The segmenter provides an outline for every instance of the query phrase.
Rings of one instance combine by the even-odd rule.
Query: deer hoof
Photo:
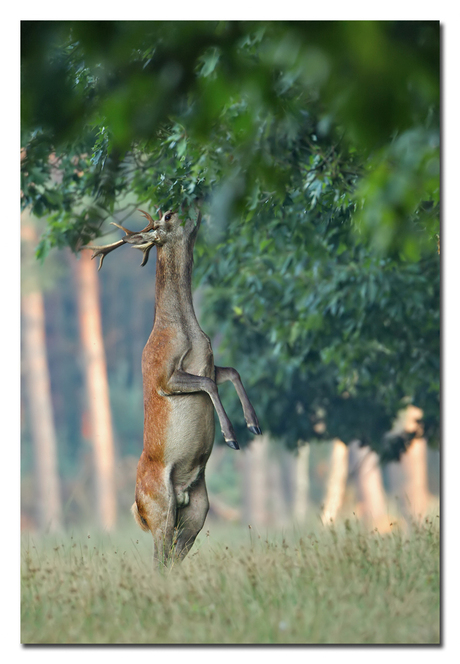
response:
[[[236,440],[225,440],[225,443],[231,448],[235,450],[239,450],[240,448]]]
[[[255,435],[261,435],[262,433],[261,429],[259,426],[255,426],[251,425],[252,426],[248,426],[249,431]]]

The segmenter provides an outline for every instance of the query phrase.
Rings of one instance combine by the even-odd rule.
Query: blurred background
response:
[[[139,268],[139,252],[123,251],[113,261],[107,260],[99,273],[88,251],[77,258],[69,249],[53,253],[41,267],[31,251],[39,225],[24,214],[22,221],[23,258],[22,263],[22,396],[21,400],[22,456],[22,529],[29,530],[98,526],[113,528],[130,522],[137,462],[142,450],[143,412],[141,353],[153,325],[154,305],[155,260],[151,260],[145,268]],[[377,453],[350,440],[348,447],[339,440],[296,440],[298,448],[288,449],[284,441],[266,431],[264,412],[260,413],[261,388],[252,381],[251,356],[236,363],[261,420],[264,436],[253,440],[244,430],[242,413],[229,385],[220,387],[222,399],[240,433],[241,451],[235,452],[222,444],[220,430],[216,426],[216,444],[206,471],[211,508],[208,519],[256,527],[283,527],[308,523],[312,527],[330,519],[346,518],[354,514],[383,529],[397,519],[412,519],[437,508],[439,493],[439,448],[429,447],[423,435],[415,437],[401,457],[381,466]],[[410,408],[402,426],[411,429],[421,416],[417,408],[413,419]],[[96,505],[99,482],[108,494],[101,505]],[[222,356],[217,336],[212,340],[217,364]]]
[[[212,340],[216,363],[238,369],[265,434],[254,441],[245,428],[240,405],[230,384],[218,388],[242,449],[236,453],[222,444],[220,431],[206,471],[211,506],[207,524],[266,530],[316,526],[354,517],[385,533],[395,521],[407,524],[439,509],[439,261],[439,24],[435,22],[57,22],[22,21],[21,248],[22,370],[21,417],[22,529],[41,532],[95,526],[107,530],[130,527],[136,468],[142,448],[143,414],[141,358],[154,318],[155,251],[145,267],[139,267],[140,254],[125,247],[107,257],[100,272],[85,244],[105,244],[121,237],[107,222],[114,221],[136,230],[143,226],[139,206],[155,216],[157,208],[203,205],[204,218],[195,252],[194,299],[200,324]]]

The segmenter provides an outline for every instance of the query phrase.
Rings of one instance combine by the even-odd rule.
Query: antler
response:
[[[142,244],[136,245],[135,242],[130,243],[126,237],[139,236],[143,233],[154,229],[157,224],[147,212],[138,209],[149,222],[147,226],[140,231],[132,231],[114,222],[109,222],[113,225],[125,232],[125,237],[118,241],[107,245],[97,246],[89,245],[83,248],[95,251],[91,257],[93,259],[98,256],[100,257],[98,271],[101,269],[105,256],[114,250],[126,243],[132,244],[143,251],[143,259],[140,266],[145,266],[148,261],[150,249],[152,248],[153,244],[144,242],[143,238],[139,237],[135,240],[141,240]],[[162,215],[160,210],[160,220]]]
[[[143,231],[130,237],[129,239],[125,238],[121,241],[131,244],[135,248],[140,249],[143,253],[143,258],[140,266],[145,266],[148,261],[150,249],[154,246],[154,242],[150,241],[146,242],[143,236]]]
[[[134,236],[131,241],[123,237],[123,241],[132,244],[136,248],[140,249],[143,253],[143,258],[140,266],[144,266],[148,263],[149,255],[150,251],[153,246],[153,242],[144,242],[144,238],[142,236],[143,233],[153,230],[158,227],[158,223],[152,218],[150,214],[145,211],[138,209],[149,222],[147,226],[136,234],[131,234],[137,236],[134,240]],[[162,214],[161,210],[158,210],[160,219],[162,218]],[[141,243],[136,245],[134,241],[139,241],[140,239]]]
[[[82,249],[89,249],[94,251],[91,257],[91,260],[98,256],[100,256],[100,260],[98,268],[98,272],[101,268],[106,255],[120,246],[124,244],[123,239],[118,241],[111,244],[98,247],[89,245]]]
[[[156,224],[157,224],[150,215],[146,212],[140,209],[138,209],[149,222],[148,226],[147,226],[139,233],[146,232],[149,230],[153,230],[154,229]],[[158,210],[160,219],[162,218],[162,214],[161,210]]]

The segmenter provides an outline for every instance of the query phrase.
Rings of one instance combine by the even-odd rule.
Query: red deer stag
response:
[[[101,247],[87,247],[94,250],[93,257],[100,256],[100,270],[105,255],[127,242],[144,253],[142,265],[147,263],[150,250],[156,244],[157,252],[154,326],[142,355],[144,403],[144,447],[138,464],[135,497],[132,512],[141,529],[152,532],[154,542],[154,559],[160,563],[169,564],[186,556],[203,526],[209,506],[205,482],[205,468],[212,449],[215,430],[213,408],[217,413],[225,442],[233,449],[239,449],[233,428],[220,400],[217,385],[225,381],[232,381],[240,400],[248,428],[254,434],[262,434],[257,417],[236,369],[215,366],[209,337],[201,330],[194,311],[191,286],[194,244],[201,222],[201,211],[195,223],[192,219],[181,220],[179,212],[167,211],[157,222],[140,209],[150,223],[141,231],[134,232],[114,223],[127,234],[120,241]]]

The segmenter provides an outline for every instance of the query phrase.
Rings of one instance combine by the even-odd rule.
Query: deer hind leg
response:
[[[209,504],[204,475],[188,489],[188,504],[177,511],[177,519],[176,523],[177,537],[174,554],[178,560],[182,560],[189,552],[197,536],[201,530],[205,522],[209,507]]]
[[[261,435],[262,432],[254,409],[248,397],[243,385],[239,373],[234,368],[228,367],[216,367],[215,368],[216,385],[220,384],[227,381],[231,381],[234,386],[240,400],[243,410],[244,417],[248,428],[254,435]]]
[[[132,512],[137,523],[143,530],[151,532],[154,540],[154,564],[160,566],[169,566],[174,557],[175,541],[176,532],[175,527],[177,512],[176,501],[170,480],[162,486],[158,486],[154,492],[144,490],[138,484],[136,488],[136,500],[132,508]]]

